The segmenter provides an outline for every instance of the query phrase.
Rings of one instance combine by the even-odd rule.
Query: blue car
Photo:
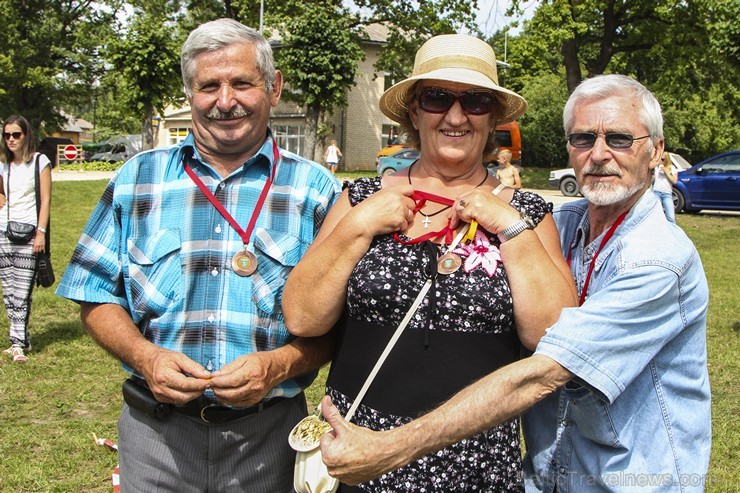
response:
[[[740,150],[733,150],[713,156],[685,170],[678,173],[678,180],[673,189],[673,199],[676,212],[684,211],[690,213],[696,213],[703,209],[731,210],[735,211],[740,210]]]
[[[377,171],[378,176],[383,176],[405,168],[409,166],[420,157],[420,151],[409,148],[404,148],[390,155],[378,158]]]

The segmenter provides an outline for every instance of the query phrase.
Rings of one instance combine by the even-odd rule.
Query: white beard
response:
[[[603,183],[595,183],[597,184],[584,185],[581,189],[582,195],[591,203],[595,205],[602,206],[612,205],[626,200],[643,190],[644,184],[636,184],[631,187],[627,187],[622,185]]]

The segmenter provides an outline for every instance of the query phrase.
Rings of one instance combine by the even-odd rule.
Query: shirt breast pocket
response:
[[[285,282],[291,270],[303,256],[309,245],[296,236],[285,232],[258,228],[255,232],[255,239],[254,243],[258,264],[257,270],[253,275],[252,299],[257,308],[266,315],[273,315],[281,310],[282,295]]]
[[[128,272],[128,294],[132,310],[137,317],[142,317],[162,316],[182,299],[182,268],[180,256],[181,242],[179,230],[161,230],[152,235],[127,238],[129,267]]]
[[[569,420],[576,426],[579,433],[588,440],[611,447],[620,447],[619,437],[615,429],[607,404],[586,387],[579,386],[575,389],[569,388],[564,389],[569,403]]]

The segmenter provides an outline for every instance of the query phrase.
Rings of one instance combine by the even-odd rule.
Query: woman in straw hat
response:
[[[349,185],[329,214],[312,246],[288,278],[282,301],[287,328],[297,336],[318,336],[334,328],[339,340],[327,384],[324,412],[334,403],[345,416],[393,333],[408,313],[414,313],[351,419],[355,424],[377,430],[398,426],[435,407],[471,382],[518,358],[521,344],[532,350],[564,306],[576,306],[575,290],[568,266],[562,257],[556,229],[547,204],[538,195],[505,187],[484,168],[483,156],[491,151],[496,123],[514,120],[527,109],[524,98],[498,85],[495,55],[488,43],[466,35],[444,35],[432,38],[418,50],[412,76],[388,89],[379,100],[383,114],[400,123],[409,143],[421,150],[421,158],[411,166],[390,176],[359,179]],[[515,419],[359,486],[340,485],[340,491],[512,492],[522,490],[518,423]],[[432,285],[415,311],[409,308],[429,280]],[[333,418],[334,435],[350,424]],[[327,446],[332,434],[322,437]],[[316,303],[316,293],[321,293],[321,303]]]

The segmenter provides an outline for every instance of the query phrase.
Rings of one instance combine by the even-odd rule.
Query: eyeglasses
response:
[[[445,113],[454,105],[455,101],[459,101],[463,112],[467,114],[478,115],[489,114],[492,110],[495,98],[491,91],[476,89],[467,90],[462,92],[456,92],[441,88],[428,87],[420,89],[417,93],[417,98],[420,108],[426,112],[438,114]]]
[[[23,136],[23,132],[3,132],[3,136],[5,140],[9,140],[11,137],[16,140],[18,140]]]
[[[641,137],[634,137],[630,134],[624,133],[613,133],[599,134],[588,132],[579,132],[577,133],[572,133],[567,136],[567,140],[572,147],[582,149],[589,149],[593,147],[598,137],[603,136],[607,146],[613,149],[626,149],[631,147],[634,141],[651,137],[648,135]]]

